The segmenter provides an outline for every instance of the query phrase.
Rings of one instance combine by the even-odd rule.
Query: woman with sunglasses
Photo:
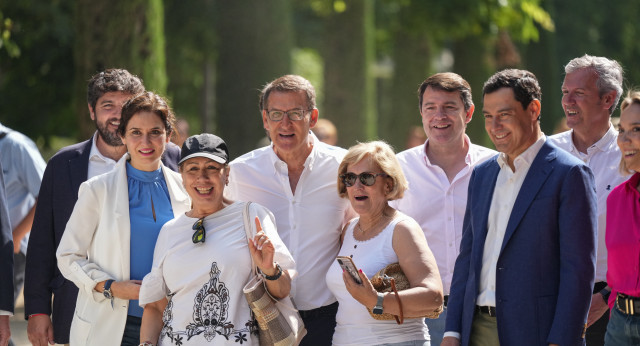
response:
[[[389,206],[388,201],[401,198],[407,187],[406,179],[391,147],[380,140],[356,145],[350,148],[339,167],[338,178],[338,192],[341,197],[349,199],[353,208],[360,216],[346,225],[342,235],[342,246],[338,255],[350,257],[359,271],[360,284],[335,262],[326,275],[327,284],[339,302],[336,327],[333,341],[333,345],[429,345],[429,334],[423,318],[415,318],[437,310],[443,303],[443,289],[437,266],[420,227],[414,220]],[[406,319],[403,324],[397,324],[395,320],[376,320],[369,314],[367,307],[375,313],[400,314],[400,306],[393,293],[377,293],[369,279],[386,266],[395,262],[399,263],[410,284],[410,288],[398,292],[402,306],[403,314]]]
[[[112,172],[92,178],[80,186],[78,199],[57,250],[58,265],[62,274],[78,286],[79,291],[70,333],[70,345],[138,345],[142,311],[137,302],[142,278],[150,271],[156,239],[163,224],[188,210],[190,201],[182,186],[180,176],[163,165],[161,158],[171,134],[175,118],[166,101],[160,96],[151,92],[145,92],[135,96],[124,104],[120,121],[110,121],[107,126],[118,126],[117,132],[128,151],[117,163]]]
[[[223,196],[229,173],[229,156],[226,144],[220,137],[210,134],[201,134],[187,138],[182,147],[179,169],[186,189],[192,201],[191,210],[167,223],[161,230],[155,250],[152,270],[143,280],[140,296],[140,303],[144,308],[140,340],[146,345],[220,345],[234,343],[258,345],[257,328],[242,290],[244,285],[252,278],[252,259],[265,279],[267,289],[274,298],[285,298],[289,293],[295,264],[289,252],[277,234],[273,213],[257,203],[251,203],[248,212],[248,222],[255,236],[249,242],[246,236],[244,217],[246,203],[227,200]]]
[[[640,240],[640,91],[630,91],[622,103],[617,142],[621,152],[620,171],[623,175],[631,175],[630,179],[614,188],[607,198],[606,241],[608,261],[607,280],[608,287],[600,292],[611,309],[605,337],[605,345],[640,345],[640,271],[637,266],[640,256],[640,248],[638,244]]]

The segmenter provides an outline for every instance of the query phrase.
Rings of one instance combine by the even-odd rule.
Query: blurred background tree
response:
[[[258,105],[259,90],[269,81],[285,73],[298,73],[311,81],[317,89],[319,114],[337,124],[340,146],[347,147],[361,140],[384,138],[398,150],[404,149],[409,128],[421,124],[417,103],[416,87],[430,74],[442,71],[459,72],[472,86],[477,111],[467,130],[473,141],[491,146],[486,136],[482,116],[482,84],[493,72],[506,67],[528,68],[538,76],[543,89],[543,129],[549,135],[563,116],[559,98],[564,66],[571,58],[587,53],[617,59],[625,67],[628,86],[640,79],[640,68],[633,63],[640,52],[640,26],[634,17],[640,10],[640,2],[628,0],[614,2],[567,0],[334,0],[210,0],[190,1],[168,0],[115,0],[110,2],[81,0],[25,0],[0,2],[0,122],[34,138],[47,157],[61,146],[87,138],[93,131],[86,107],[86,81],[96,72],[109,67],[123,67],[142,77],[147,88],[168,95],[177,115],[189,121],[191,133],[214,132],[228,140],[233,157],[255,148],[264,137]]]

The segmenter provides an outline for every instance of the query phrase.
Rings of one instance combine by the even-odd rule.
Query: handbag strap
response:
[[[246,202],[245,207],[243,210],[243,218],[244,226],[246,237],[248,242],[251,242],[253,237],[253,233],[251,227],[250,218],[250,214],[249,209],[251,202]],[[253,256],[250,255],[252,266],[252,271],[254,275],[254,276],[258,275],[255,263],[254,264]]]
[[[403,308],[402,302],[400,297],[396,288],[395,279],[391,276],[390,281],[391,287],[396,298],[398,303],[399,309],[399,316],[393,315],[398,325],[399,324],[403,324],[404,319]]]

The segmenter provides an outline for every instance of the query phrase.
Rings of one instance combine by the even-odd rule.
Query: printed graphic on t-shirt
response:
[[[234,341],[241,344],[248,341],[249,334],[257,335],[258,331],[256,320],[249,320],[239,329],[232,323],[228,319],[228,313],[230,297],[229,292],[224,282],[219,280],[220,272],[216,262],[213,262],[210,272],[210,278],[197,293],[194,300],[193,313],[193,321],[186,326],[185,330],[174,330],[172,325],[173,315],[173,305],[172,298],[175,293],[168,295],[168,304],[163,313],[163,328],[161,332],[160,339],[169,338],[170,342],[178,346],[183,345],[185,336],[187,341],[195,337],[204,337],[208,342],[212,342],[216,337],[223,337],[228,341]]]

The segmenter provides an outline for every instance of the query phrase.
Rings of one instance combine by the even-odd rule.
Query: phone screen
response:
[[[354,263],[350,257],[343,256],[339,256],[338,255],[337,260],[340,266],[343,270],[348,272],[351,276],[358,284],[362,284],[362,280],[360,278],[358,274],[358,271]]]

